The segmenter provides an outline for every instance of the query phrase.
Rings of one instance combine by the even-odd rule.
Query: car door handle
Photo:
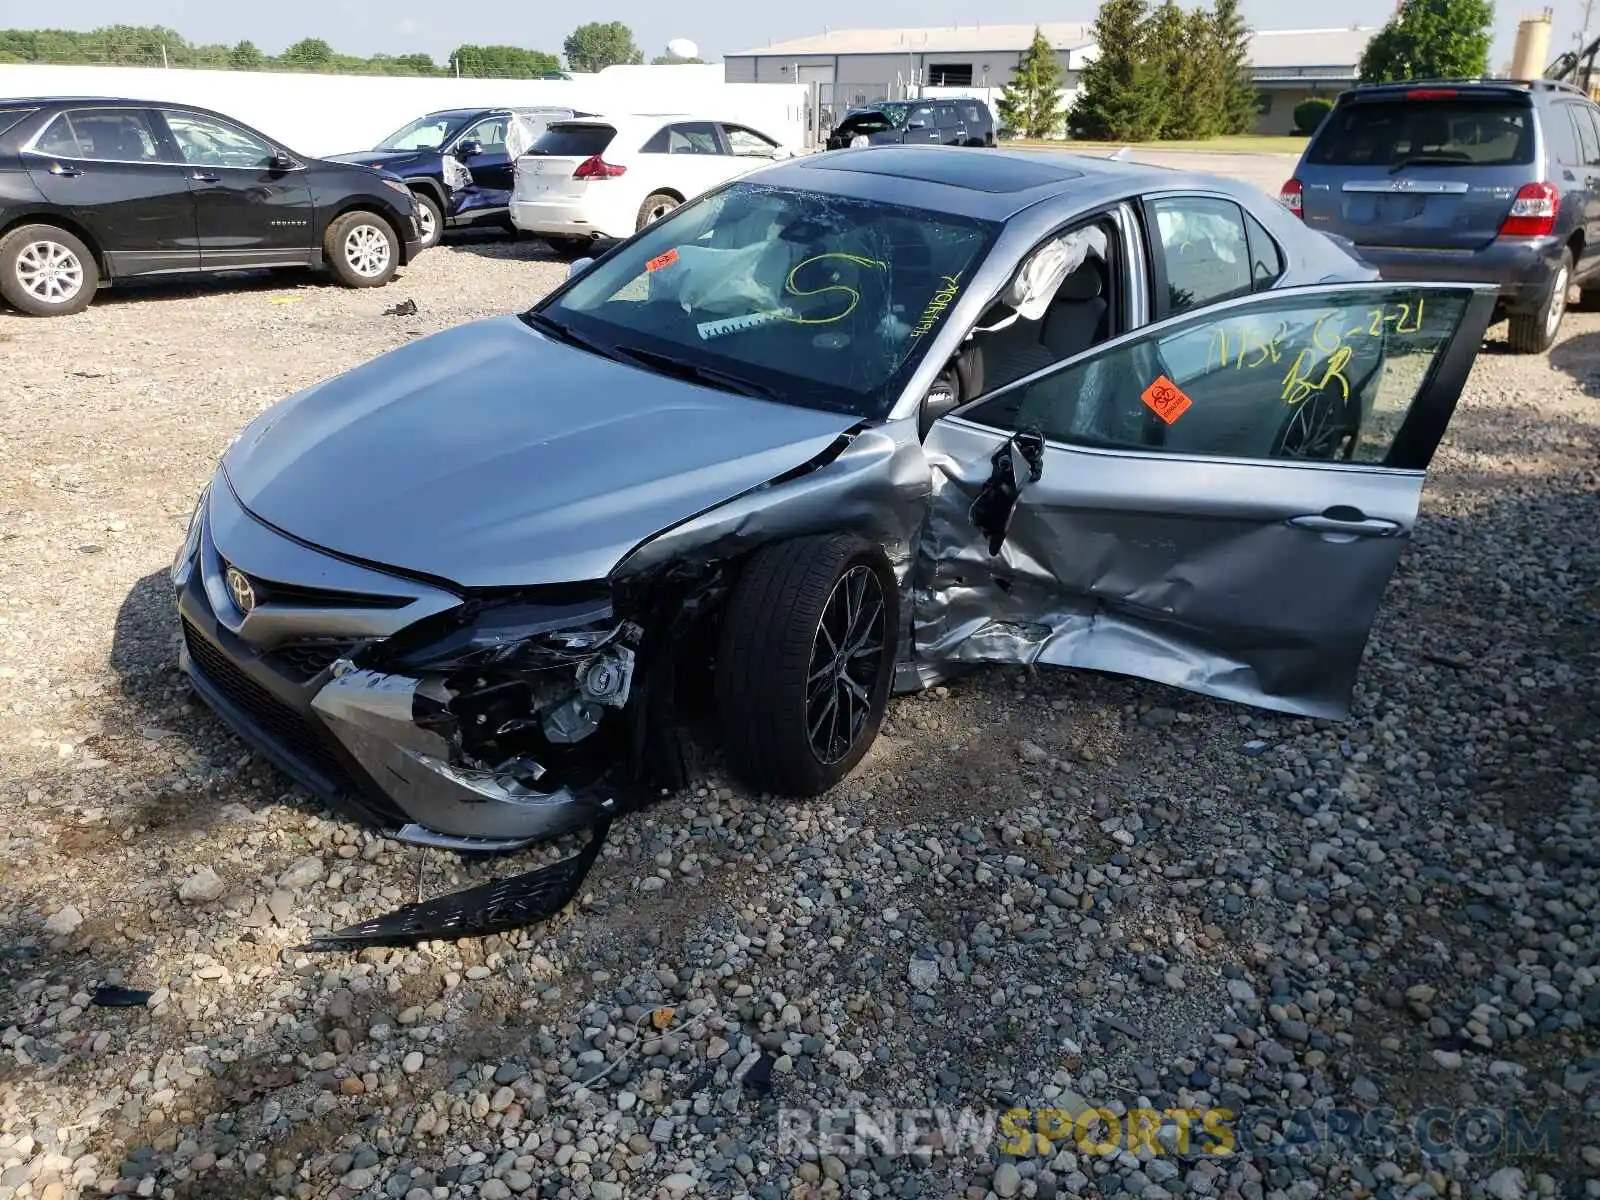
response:
[[[211,172],[201,171],[197,171],[192,173],[190,177],[193,181],[207,183],[215,183],[220,181],[220,175]]]
[[[72,178],[81,176],[83,172],[81,168],[68,164],[58,162],[51,164],[50,173],[59,177]]]
[[[1340,507],[1326,510],[1322,513],[1304,515],[1292,518],[1289,523],[1293,527],[1317,533],[1365,537],[1391,537],[1399,535],[1403,530],[1399,523],[1383,519],[1368,518],[1358,510]]]

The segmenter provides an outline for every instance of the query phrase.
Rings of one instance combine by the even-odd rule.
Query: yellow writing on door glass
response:
[[[1213,330],[1207,353],[1207,370],[1211,368],[1213,361],[1219,369],[1231,366],[1237,370],[1256,369],[1267,363],[1278,363],[1283,353],[1282,343],[1288,332],[1287,322],[1280,322],[1270,337],[1263,337],[1259,329],[1248,327],[1231,331],[1224,326]]]
[[[1350,397],[1350,384],[1343,372],[1354,352],[1349,345],[1341,345],[1318,364],[1313,350],[1309,348],[1300,350],[1283,381],[1282,399],[1289,405],[1297,405],[1313,395],[1319,394],[1335,383],[1340,387],[1345,401]]]

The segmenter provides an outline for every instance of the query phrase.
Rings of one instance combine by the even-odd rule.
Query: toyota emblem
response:
[[[241,613],[249,614],[256,605],[256,597],[250,579],[235,567],[228,566],[225,577],[228,589],[235,604]]]

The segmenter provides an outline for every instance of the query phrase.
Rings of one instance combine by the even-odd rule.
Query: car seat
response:
[[[1061,282],[1042,317],[1036,320],[1019,319],[992,334],[981,335],[975,349],[982,355],[982,376],[985,387],[992,390],[1083,352],[1106,337],[1109,308],[1106,296],[1106,265],[1097,255],[1090,255]]]

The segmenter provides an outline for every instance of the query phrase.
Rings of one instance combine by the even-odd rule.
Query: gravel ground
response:
[[[994,670],[892,705],[882,743],[847,785],[811,804],[764,803],[715,778],[620,823],[581,900],[555,922],[509,937],[340,957],[297,952],[309,933],[532,864],[477,863],[391,844],[329,817],[186,698],[164,575],[198,489],[233,433],[274,399],[416,336],[532,301],[563,269],[530,245],[485,240],[430,252],[390,289],[362,294],[279,279],[110,294],[80,318],[0,323],[0,854],[0,1197],[428,1197],[937,1196],[1600,1196],[1600,992],[1598,731],[1600,316],[1575,313],[1549,358],[1512,358],[1494,330],[1428,483],[1424,519],[1389,591],[1349,724],[1290,720],[1110,676]],[[1093,1154],[1070,1138],[1005,1157],[992,1139],[926,1135],[916,1154],[805,1143],[788,1111],[891,1106],[981,1118],[1020,1107],[1242,1110],[1240,1154],[1210,1155],[1168,1126],[1138,1153]],[[1393,1110],[1397,1128],[1431,1107],[1449,1111],[1429,1156],[1405,1137],[1315,1143],[1300,1135],[1330,1109]],[[1553,1116],[1559,1136],[1519,1157],[1451,1121],[1466,1108]],[[104,984],[152,990],[144,1006],[95,1007],[90,995]],[[766,1090],[741,1077],[752,1059],[772,1074]],[[382,315],[410,296],[416,317]]]

